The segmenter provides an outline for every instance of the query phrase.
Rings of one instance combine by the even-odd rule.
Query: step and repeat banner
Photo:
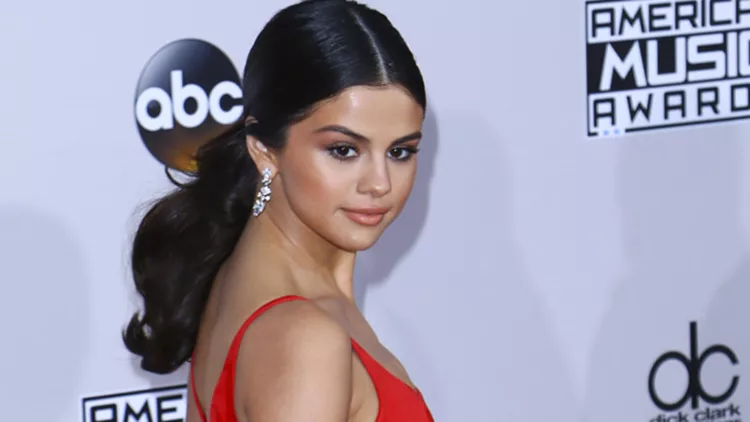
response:
[[[411,45],[425,76],[430,104],[416,186],[405,211],[374,248],[361,254],[356,268],[357,300],[382,340],[405,364],[439,421],[678,422],[750,422],[750,144],[750,0],[531,1],[527,2],[380,0],[368,3],[387,14]],[[276,11],[290,3],[280,0],[159,1],[102,2],[83,0],[72,2],[4,2],[0,7],[0,157],[0,267],[3,290],[0,300],[0,401],[3,421],[184,422],[187,367],[165,377],[144,373],[122,344],[121,331],[138,304],[129,272],[128,253],[133,231],[146,205],[169,188],[163,165],[186,169],[192,150],[241,116],[241,67],[258,32]]]

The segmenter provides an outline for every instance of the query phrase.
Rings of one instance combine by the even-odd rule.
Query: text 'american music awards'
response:
[[[587,111],[588,137],[618,135],[648,130],[733,121],[750,118],[750,0],[620,0],[616,1],[590,1],[586,3]]]

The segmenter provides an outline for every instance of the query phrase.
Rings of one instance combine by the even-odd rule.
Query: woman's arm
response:
[[[352,392],[352,354],[351,341],[347,332],[323,311],[310,302],[289,302],[268,311],[248,328],[244,340],[238,357],[235,388],[236,406],[239,419],[249,422],[343,422],[348,421]]]

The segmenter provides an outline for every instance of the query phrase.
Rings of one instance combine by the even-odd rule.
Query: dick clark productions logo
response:
[[[147,149],[157,160],[171,168],[179,170],[191,170],[193,153],[204,143],[220,135],[242,116],[242,94],[240,78],[231,60],[217,47],[205,41],[194,39],[182,39],[167,44],[156,52],[143,68],[136,87],[134,110],[139,133]]]
[[[651,422],[687,422],[691,420],[698,422],[741,422],[740,406],[730,402],[739,384],[739,375],[734,375],[725,383],[725,387],[717,392],[710,392],[705,389],[701,377],[703,366],[708,359],[714,357],[721,357],[727,360],[735,367],[739,362],[736,353],[726,345],[720,344],[714,344],[702,350],[699,349],[697,329],[697,322],[690,322],[689,355],[679,351],[668,351],[657,358],[651,368],[648,379],[649,394],[654,404],[664,412],[679,412],[675,414],[666,414],[655,417]],[[655,379],[662,365],[671,361],[678,363],[683,366],[687,374],[687,385],[684,393],[676,399],[668,401],[661,396],[655,387]],[[684,410],[688,402],[690,411]]]

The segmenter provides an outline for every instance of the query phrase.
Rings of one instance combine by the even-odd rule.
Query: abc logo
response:
[[[193,155],[202,144],[218,136],[242,116],[242,92],[238,73],[230,59],[217,47],[204,41],[193,39],[183,39],[168,44],[154,54],[143,69],[137,85],[134,111],[139,133],[146,147],[157,160],[171,168],[179,170],[193,170]]]

